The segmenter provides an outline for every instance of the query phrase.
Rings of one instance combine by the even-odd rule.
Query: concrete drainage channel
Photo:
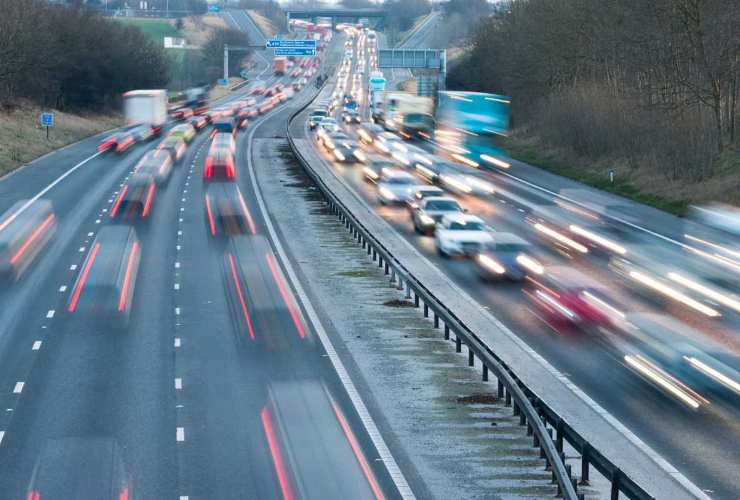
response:
[[[584,493],[579,491],[579,483],[566,459],[564,451],[566,442],[580,455],[580,484],[589,484],[591,466],[610,482],[611,499],[618,499],[621,492],[633,500],[654,498],[622,471],[598,450],[591,447],[589,442],[521,382],[511,368],[507,366],[481,340],[398,261],[365,227],[323,182],[297,148],[290,133],[291,123],[310,103],[294,112],[287,122],[286,129],[288,142],[296,158],[323,195],[332,214],[336,216],[350,234],[354,242],[360,246],[396,287],[415,308],[423,308],[423,315],[433,322],[435,329],[440,329],[445,340],[454,341],[456,352],[462,353],[464,345],[469,367],[476,366],[476,358],[482,371],[482,381],[489,381],[492,376],[496,379],[498,398],[504,400],[532,440],[533,447],[538,448],[560,496],[569,499],[584,498]]]

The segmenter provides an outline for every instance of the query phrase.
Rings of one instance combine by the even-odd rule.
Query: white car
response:
[[[475,255],[492,242],[491,228],[487,227],[483,220],[476,216],[463,213],[451,213],[443,217],[437,224],[435,230],[435,243],[439,254],[444,257],[456,255],[467,256]]]
[[[383,170],[378,186],[378,199],[381,204],[405,204],[413,194],[414,188],[418,187],[418,181],[414,176],[402,170],[392,168]]]
[[[382,132],[375,136],[374,141],[374,145],[377,150],[381,153],[391,155],[393,150],[397,150],[397,147],[394,147],[394,144],[402,144],[402,139],[398,136],[391,132]]]
[[[318,126],[319,130],[328,133],[340,132],[340,127],[335,118],[328,117],[324,117],[321,121]]]

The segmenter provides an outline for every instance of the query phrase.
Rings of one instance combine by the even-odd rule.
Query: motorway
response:
[[[209,142],[207,131],[196,136],[166,185],[156,193],[150,218],[135,224],[142,248],[130,319],[125,328],[67,308],[77,276],[85,277],[85,260],[101,227],[109,226],[109,210],[138,160],[156,144],[140,144],[121,155],[93,154],[101,136],[92,137],[46,156],[0,181],[0,213],[19,200],[38,196],[53,203],[57,222],[56,233],[34,265],[17,282],[5,282],[0,294],[0,377],[3,414],[0,423],[0,488],[4,498],[27,498],[98,498],[101,491],[111,489],[116,498],[392,498],[401,496],[377,447],[380,438],[368,436],[366,417],[360,417],[348,394],[352,383],[338,377],[333,358],[315,323],[306,320],[303,301],[298,301],[259,200],[251,169],[269,166],[251,158],[253,137],[273,136],[283,126],[287,110],[311,96],[309,87],[282,108],[255,120],[237,137],[237,182],[251,217],[252,235],[221,239],[210,237],[204,212],[202,171]],[[266,65],[252,70],[269,85],[287,78],[265,77]],[[228,102],[242,96],[238,93],[225,98]]]
[[[693,412],[657,390],[625,368],[622,359],[617,357],[596,338],[576,332],[565,331],[547,321],[527,297],[520,283],[483,283],[471,263],[463,259],[448,259],[438,255],[432,238],[415,233],[407,208],[379,204],[377,186],[366,181],[359,165],[330,162],[333,158],[317,144],[317,148],[331,169],[418,251],[531,347],[630,430],[669,461],[704,491],[716,498],[738,498],[738,471],[740,467],[740,421],[737,403],[718,404],[699,412]],[[636,290],[634,285],[619,279],[607,266],[608,261],[602,256],[575,257],[546,244],[525,220],[529,206],[553,202],[552,195],[518,184],[504,175],[475,171],[474,175],[493,184],[497,190],[493,195],[477,196],[454,194],[467,209],[497,230],[518,234],[537,244],[537,257],[545,266],[564,265],[582,272],[608,287],[610,297],[626,312],[666,313],[664,306]],[[708,320],[683,308],[671,306],[667,311],[702,331],[706,338],[722,344],[727,354],[737,362],[740,345],[737,336],[739,322],[736,315],[730,314],[721,320]],[[292,129],[293,137],[312,137],[304,123],[296,120]],[[353,77],[351,72],[343,92],[351,92]],[[345,132],[356,138],[354,127],[344,126]],[[460,172],[471,173],[470,169],[460,165]],[[417,143],[430,151],[429,144]],[[362,88],[368,88],[365,75]],[[369,62],[369,54],[362,55]],[[420,185],[426,181],[419,177]]]

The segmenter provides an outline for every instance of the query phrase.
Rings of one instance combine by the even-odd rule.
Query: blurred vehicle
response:
[[[425,234],[429,236],[433,234],[438,222],[440,222],[444,216],[450,214],[463,213],[464,211],[456,199],[443,196],[442,191],[436,196],[423,197],[419,198],[421,191],[417,188],[413,203],[411,207],[411,221],[414,225],[414,230],[418,233]]]
[[[491,234],[492,230],[477,216],[457,212],[443,215],[440,221],[436,224],[434,234],[436,247],[439,254],[444,257],[456,255],[465,256],[473,256],[479,253],[481,249],[493,241]]]
[[[439,185],[450,191],[463,195],[474,195],[481,196],[492,195],[494,192],[493,184],[485,180],[469,174],[463,174],[448,168],[443,171],[436,177],[435,182]]]
[[[154,178],[157,184],[163,184],[168,180],[172,170],[172,156],[165,151],[159,150],[155,150],[146,153],[137,164],[133,172],[135,173],[150,175]]]
[[[274,57],[272,63],[272,70],[274,75],[278,76],[282,76],[286,73],[288,60],[284,57]]]
[[[174,127],[169,131],[168,136],[178,137],[182,138],[184,142],[188,143],[192,141],[196,133],[195,128],[191,124],[187,123],[183,123]]]
[[[699,314],[699,318],[720,318],[722,314],[721,309],[740,313],[740,297],[732,293],[694,273],[692,263],[684,258],[683,251],[675,246],[654,242],[641,245],[633,245],[627,254],[613,256],[609,262],[609,268],[625,280],[629,287],[638,292],[644,294],[649,298],[660,301],[661,305],[676,307],[686,312]]]
[[[525,292],[543,316],[544,320],[558,331],[567,328],[579,327],[583,328],[609,325],[612,318],[619,315],[621,311],[612,303],[608,289],[604,286],[578,270],[564,266],[551,266],[546,268],[542,274],[535,277],[530,275],[529,285]]]
[[[99,230],[92,244],[74,285],[67,306],[68,313],[79,311],[91,316],[107,319],[127,320],[130,314],[139,265],[141,250],[140,242],[133,227],[126,225],[106,225]]]
[[[406,204],[412,195],[413,189],[418,184],[416,178],[412,175],[402,170],[396,169],[383,169],[381,177],[378,183],[378,199],[381,204]]]
[[[445,192],[440,188],[435,186],[421,185],[417,185],[413,190],[411,199],[409,201],[409,209],[417,208],[422,201],[427,198],[434,197],[445,197]]]
[[[242,234],[255,234],[254,225],[243,197],[236,183],[228,182],[219,182],[206,184],[204,202],[207,227],[211,236]]]
[[[291,84],[291,88],[296,92],[299,92],[303,87],[303,85],[299,82],[301,81],[296,81]]]
[[[581,221],[575,213],[556,205],[546,204],[540,205],[532,205],[525,219],[531,226],[538,237],[552,244],[557,248],[569,255],[589,254],[588,246],[582,242],[571,232],[570,227],[581,222]]]
[[[616,352],[623,364],[639,376],[668,396],[695,410],[708,407],[712,403],[722,402],[736,409],[740,408],[740,358],[721,345],[716,344],[692,328],[670,316],[644,313],[629,313],[618,318],[613,331],[601,331],[603,337]]]
[[[121,451],[115,439],[105,437],[77,436],[47,439],[44,441],[35,463],[25,498],[29,500],[61,500],[74,499],[125,500],[136,497],[129,481]]]
[[[230,154],[235,154],[236,150],[236,142],[234,136],[231,134],[221,132],[214,134],[209,151],[213,151],[219,149],[226,149],[232,153]]]
[[[184,91],[185,97],[185,103],[188,108],[192,109],[195,115],[201,115],[206,111],[208,103],[208,87],[203,86],[201,87],[197,87],[189,88]]]
[[[309,129],[312,130],[316,129],[320,123],[324,118],[328,116],[328,112],[324,109],[315,109],[311,111],[308,122],[309,122]]]
[[[258,109],[259,114],[264,114],[268,112],[273,109],[275,105],[271,99],[266,99],[258,108]]]
[[[342,163],[354,163],[362,160],[364,157],[358,142],[348,138],[335,141],[335,147],[333,150],[333,154],[336,160]]]
[[[202,115],[208,120],[209,123],[212,123],[217,120],[220,116],[220,112],[214,109],[207,111]]]
[[[129,132],[133,135],[135,142],[145,142],[155,137],[154,131],[150,126],[146,125],[138,125],[129,129]]]
[[[234,156],[229,150],[223,149],[216,149],[209,152],[204,164],[203,177],[204,181],[235,181],[235,167]]]
[[[103,139],[96,149],[100,152],[112,151],[119,153],[125,151],[131,146],[135,144],[135,138],[130,130],[121,130],[110,135]]]
[[[438,154],[450,154],[457,160],[472,166],[477,166],[482,164],[501,165],[496,158],[502,155],[498,142],[499,138],[508,135],[510,99],[505,96],[475,92],[441,91],[437,93],[437,104],[435,112],[435,122],[434,138]]]
[[[114,219],[134,220],[138,217],[142,219],[147,218],[151,210],[156,189],[156,182],[154,177],[150,173],[140,172],[134,172],[129,178],[126,184],[122,187],[114,201],[109,212],[109,218]]]
[[[39,255],[56,230],[56,220],[51,201],[41,199],[34,202],[30,200],[22,199],[13,204],[0,218],[0,276],[14,280],[19,279]]]
[[[361,117],[358,111],[354,110],[347,110],[345,109],[342,113],[341,117],[343,122],[347,124],[359,124],[361,121]]]
[[[359,140],[364,144],[372,144],[376,136],[383,132],[383,128],[380,126],[370,122],[363,122],[357,130]]]
[[[184,156],[187,148],[185,141],[176,136],[169,136],[162,140],[158,147],[159,150],[169,153],[174,163],[179,163]]]
[[[170,114],[170,117],[174,120],[181,120],[186,121],[190,119],[195,115],[192,109],[185,107],[186,108],[181,108],[173,110]]]
[[[205,127],[209,122],[209,121],[206,116],[202,115],[196,115],[190,119],[189,124],[195,128],[197,130],[199,130]]]
[[[512,233],[494,232],[492,236],[493,240],[482,248],[474,260],[480,277],[486,280],[495,280],[506,279],[514,281],[522,281],[529,275],[539,276],[544,272],[544,268],[533,255],[533,246],[527,241]]]
[[[320,131],[324,131],[330,133],[337,132],[341,131],[339,125],[335,119],[330,117],[323,117],[318,126]]]
[[[146,125],[153,129],[155,134],[160,134],[162,126],[166,123],[168,102],[167,91],[161,90],[134,90],[123,93],[125,121],[127,125]]]
[[[395,134],[391,132],[384,131],[374,136],[373,140],[373,144],[376,150],[384,154],[390,155],[394,148],[394,144],[402,144],[402,139]]]
[[[403,137],[407,139],[422,134],[430,134],[434,128],[433,109],[433,101],[430,97],[420,96],[405,92],[382,92],[382,103],[376,98],[373,104],[374,113],[373,118],[388,131],[396,131]]]
[[[364,156],[363,162],[364,163],[363,170],[365,180],[377,183],[380,179],[383,171],[394,168],[395,166],[391,160],[385,157],[378,155],[370,155]]]
[[[213,125],[211,134],[212,138],[216,133],[222,133],[235,134],[237,129],[236,128],[235,120],[231,118],[220,118],[213,123]]]
[[[392,158],[398,162],[399,166],[410,168],[414,168],[414,165],[418,162],[428,162],[431,155],[426,151],[420,147],[412,144],[404,144],[398,143],[394,145],[394,149],[391,154]]]
[[[323,132],[322,128],[317,135],[317,141],[328,150],[330,151],[334,150],[338,141],[344,140],[348,140],[350,138],[343,132]]]

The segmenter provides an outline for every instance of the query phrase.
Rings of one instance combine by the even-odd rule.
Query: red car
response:
[[[220,148],[211,150],[205,161],[203,173],[204,180],[209,181],[216,181],[220,180],[231,181],[235,181],[235,164],[233,154],[227,148]]]
[[[525,293],[532,301],[547,323],[559,331],[564,328],[580,328],[604,326],[611,323],[611,318],[620,313],[611,298],[607,288],[590,277],[574,269],[563,266],[547,267],[542,275],[531,278]]]

